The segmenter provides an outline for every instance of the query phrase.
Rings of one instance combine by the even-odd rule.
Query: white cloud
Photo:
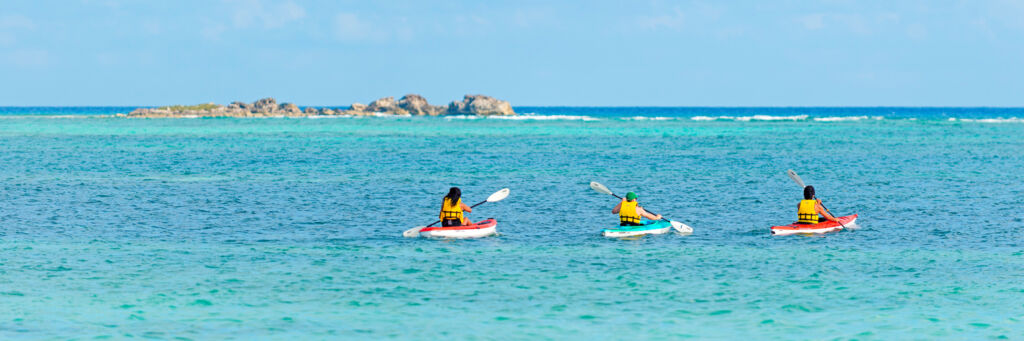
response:
[[[686,16],[680,8],[676,7],[669,13],[652,16],[640,16],[637,20],[637,24],[642,28],[650,30],[667,29],[676,30],[680,30],[686,22]]]
[[[304,18],[306,13],[304,8],[292,2],[285,2],[276,8],[277,15],[273,16],[276,20],[269,22],[276,27],[282,26],[290,22]]]
[[[368,19],[361,15],[355,13],[343,12],[335,15],[332,25],[335,38],[342,41],[381,41],[391,39],[395,39],[403,41],[408,41],[413,39],[416,33],[415,26],[409,22],[408,18],[404,17],[392,17]]]
[[[121,7],[121,2],[114,0],[82,0],[81,3],[88,5],[97,5],[106,7],[112,9],[117,9]]]
[[[94,60],[98,63],[102,65],[108,66],[113,65],[118,65],[121,60],[117,54],[108,52],[102,52],[94,54]]]
[[[900,22],[901,18],[899,14],[891,12],[882,12],[868,15],[857,13],[818,13],[801,16],[796,20],[805,30],[815,31],[829,28],[842,30],[859,35],[871,35],[877,32],[882,32],[897,28]]]
[[[47,50],[33,49],[19,49],[3,54],[1,60],[19,67],[43,67],[49,65],[52,61],[51,55]]]
[[[226,26],[218,22],[208,22],[204,24],[200,32],[201,35],[204,39],[212,41],[217,41],[221,39],[221,35],[227,30]]]
[[[526,28],[537,26],[542,26],[558,22],[558,19],[551,9],[544,8],[526,8],[522,9],[516,9],[512,16],[512,21],[515,25]]]
[[[254,27],[258,27],[266,29],[273,29],[282,27],[294,21],[304,18],[306,14],[305,9],[291,1],[280,3],[265,4],[263,0],[225,0],[229,4],[234,5],[234,11],[231,15],[233,27],[241,29]]]
[[[882,12],[875,16],[876,21],[880,23],[900,23],[901,17],[898,13],[892,12]]]
[[[916,22],[915,24],[908,25],[907,30],[907,34],[910,38],[917,39],[921,39],[927,37],[928,32],[925,26]]]
[[[670,9],[662,8],[656,4],[654,9],[657,14],[653,15],[642,15],[634,18],[633,26],[641,29],[654,31],[661,30],[682,31],[684,28],[690,30],[716,32],[720,33],[723,31],[717,29],[720,24],[720,19],[727,10],[723,5],[702,1],[691,1],[679,6],[675,6]],[[736,31],[735,28],[730,28],[729,31]]]
[[[835,20],[839,22],[851,32],[862,35],[866,35],[872,33],[872,27],[862,15],[858,14],[851,14],[849,15],[836,15]]]
[[[740,37],[746,34],[747,30],[744,26],[730,26],[728,27],[723,27],[717,30],[715,34],[718,39],[727,39],[736,37]]]
[[[401,17],[403,18],[399,18],[398,22],[392,25],[395,33],[395,37],[400,40],[404,41],[408,41],[413,39],[415,31],[412,27],[408,22],[407,18]]]
[[[159,34],[163,32],[163,26],[158,22],[149,20],[142,23],[141,27],[142,31],[146,32],[146,33],[151,35],[155,35]]]
[[[877,73],[873,71],[865,70],[861,70],[861,71],[853,73],[853,78],[858,80],[865,81],[873,81],[877,79],[878,77]]]
[[[273,30],[291,25],[307,16],[303,7],[291,1],[281,2],[258,0],[223,0],[223,4],[227,5],[224,12],[217,13],[209,17],[204,17],[200,19],[202,23],[197,28],[199,36],[208,41],[220,41],[226,32],[251,29]],[[164,32],[164,28],[158,25],[142,27],[154,34]],[[228,20],[223,19],[225,16]]]
[[[812,14],[801,17],[799,20],[803,25],[805,29],[810,30],[818,30],[824,27],[824,14],[819,13],[815,14]]]
[[[0,16],[0,46],[7,47],[14,46],[17,41],[17,31],[22,31],[33,30],[37,27],[34,21],[27,17],[19,15],[9,15]]]
[[[351,41],[356,40],[370,39],[374,34],[374,29],[369,23],[361,19],[354,13],[340,13],[335,16],[333,25],[334,27],[334,33],[337,38],[341,40]]]
[[[987,39],[992,40],[996,40],[996,35],[994,31],[987,20],[979,17],[974,19],[969,22],[969,24],[984,35]]]
[[[18,15],[5,15],[0,17],[0,29],[21,29],[30,30],[36,27],[35,23],[29,18],[24,16]]]
[[[476,36],[483,35],[489,32],[493,32],[494,27],[498,25],[491,24],[491,21],[483,17],[476,15],[457,14],[447,23],[441,27],[437,27],[439,31],[450,31],[457,35],[463,35]]]
[[[1020,20],[1024,17],[1024,2],[1016,0],[1001,0],[990,2],[990,6],[991,18],[1008,28],[1024,30],[1024,20]]]
[[[5,47],[14,45],[14,44],[17,40],[13,34],[11,33],[4,32],[0,32],[0,46],[4,46]]]

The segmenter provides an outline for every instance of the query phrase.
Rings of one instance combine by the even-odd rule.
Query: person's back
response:
[[[631,201],[630,200],[622,201],[620,205],[619,212],[620,226],[632,226],[641,225],[641,216],[637,211],[638,203],[635,199]]]
[[[472,212],[472,209],[464,204],[461,200],[461,190],[456,187],[452,187],[447,195],[444,197],[442,207],[439,216],[442,226],[446,227],[450,226],[471,225],[468,219],[465,217],[464,212]]]
[[[615,208],[613,208],[612,213],[619,215],[620,222],[620,226],[636,226],[643,225],[642,218],[646,218],[652,220],[658,220],[662,219],[662,215],[656,215],[646,212],[643,208],[638,205],[637,196],[634,192],[629,192]]]
[[[815,224],[819,222],[819,216],[816,209],[817,200],[811,199],[804,199],[799,202],[798,211],[798,223],[805,224]]]
[[[816,224],[822,221],[822,216],[825,220],[832,221],[839,221],[825,210],[820,200],[816,198],[813,186],[806,186],[804,189],[804,199],[799,202],[798,207],[798,224]]]

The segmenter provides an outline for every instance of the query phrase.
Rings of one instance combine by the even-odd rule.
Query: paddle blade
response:
[[[508,196],[510,191],[508,187],[498,191],[489,196],[486,200],[486,202],[495,202],[500,201],[504,199]]]
[[[594,190],[600,193],[608,195],[614,195],[613,192],[603,185],[597,182],[590,182],[590,187]]]
[[[796,172],[792,170],[787,170],[787,175],[802,188],[806,186],[804,182]]]
[[[676,221],[670,221],[670,222],[672,226],[678,233],[686,235],[692,234],[693,230],[693,228],[683,223]]]
[[[421,230],[427,227],[425,226],[421,226],[419,227],[415,227],[404,232],[403,231],[403,236],[407,238],[414,238],[419,237],[420,230]]]

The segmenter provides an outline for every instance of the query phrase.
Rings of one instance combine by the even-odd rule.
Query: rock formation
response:
[[[370,103],[366,109],[366,111],[371,112],[378,112],[382,113],[395,111],[398,107],[393,97],[385,97],[376,100]]]
[[[448,107],[447,114],[476,115],[497,115],[502,116],[515,114],[509,102],[496,99],[488,96],[480,95],[465,95],[462,102],[451,102]]]
[[[288,103],[278,104],[274,98],[264,98],[252,103],[234,102],[226,106],[211,103],[187,106],[178,105],[155,108],[138,108],[125,116],[130,117],[156,118],[171,117],[295,117],[337,115],[359,116],[372,115],[406,115],[427,116],[450,115],[516,115],[509,102],[482,95],[466,95],[462,101],[453,101],[447,106],[436,106],[429,104],[423,96],[409,93],[396,102],[393,97],[386,97],[375,100],[368,105],[353,103],[348,109],[336,110],[332,108],[320,108],[308,107],[303,110],[294,104]]]
[[[429,104],[422,96],[414,94],[410,94],[401,98],[398,103],[398,106],[402,109],[413,115],[420,115],[437,116],[446,113],[446,108],[441,106],[434,106]]]

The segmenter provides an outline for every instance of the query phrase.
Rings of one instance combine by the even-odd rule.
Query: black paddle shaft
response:
[[[474,208],[487,202],[486,200],[479,203],[475,204],[471,206],[470,207],[470,208]],[[427,227],[430,227],[441,222],[440,220],[439,220],[435,222],[430,224],[431,225],[427,225]]]

